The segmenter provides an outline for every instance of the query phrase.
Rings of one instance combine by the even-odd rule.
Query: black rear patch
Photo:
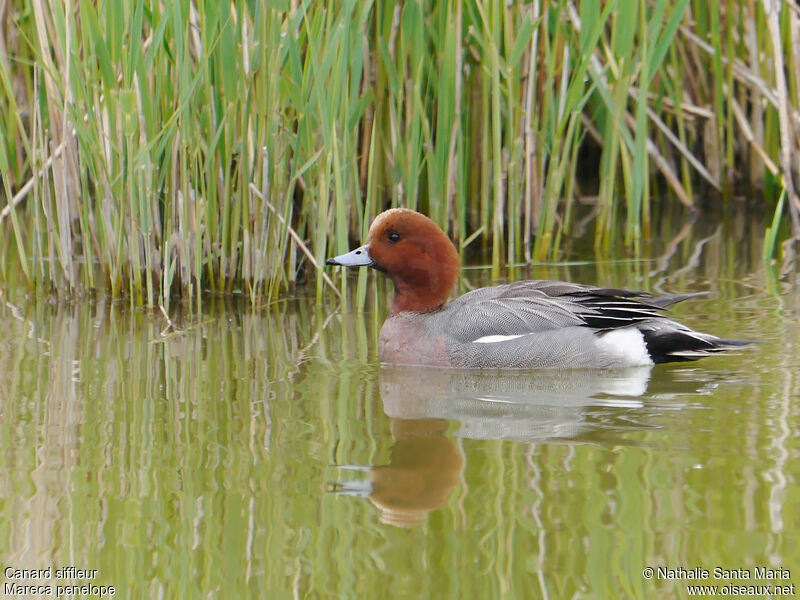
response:
[[[701,356],[683,356],[670,354],[677,351],[703,351],[708,352],[712,351],[712,344],[676,331],[659,332],[649,331],[643,331],[645,344],[648,352],[655,363],[692,361],[697,359]]]
[[[707,334],[700,334],[696,332],[643,330],[644,339],[648,352],[655,363],[694,361],[717,352],[735,349],[754,342],[746,340],[735,340],[718,338]]]

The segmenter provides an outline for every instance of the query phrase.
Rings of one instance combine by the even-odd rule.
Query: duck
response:
[[[525,280],[473,290],[447,303],[459,277],[460,261],[455,245],[435,222],[423,214],[406,208],[393,208],[378,214],[370,226],[366,243],[352,251],[326,260],[327,265],[347,267],[370,267],[387,275],[394,283],[394,300],[379,335],[378,357],[385,364],[466,369],[555,369],[588,368],[611,369],[695,360],[752,343],[748,340],[726,339],[692,329],[665,316],[662,311],[681,301],[706,294],[702,292],[655,296],[646,292],[548,280]]]

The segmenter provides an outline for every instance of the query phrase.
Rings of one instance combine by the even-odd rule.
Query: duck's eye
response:
[[[401,238],[400,234],[396,232],[393,232],[388,235],[389,242],[395,243],[398,242]]]

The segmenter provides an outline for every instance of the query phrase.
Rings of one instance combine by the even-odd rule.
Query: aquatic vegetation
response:
[[[672,205],[690,212],[706,188],[729,194],[735,184],[766,190],[766,210],[775,215],[765,251],[772,255],[779,237],[800,234],[799,210],[796,117],[800,100],[800,14],[789,5],[766,0],[761,3],[618,0],[354,2],[238,1],[225,4],[188,0],[173,2],[17,0],[3,4],[0,31],[0,252],[0,275],[18,268],[31,287],[64,296],[91,288],[141,304],[168,306],[171,297],[196,300],[202,291],[243,293],[254,302],[293,289],[299,278],[315,279],[317,296],[336,288],[322,267],[326,256],[347,251],[350,238],[363,238],[371,218],[389,205],[423,209],[464,247],[480,243],[491,249],[493,266],[557,257],[564,240],[585,224],[575,222],[579,199],[593,195],[594,243],[601,252],[620,244],[636,254],[649,235],[654,211]],[[581,173],[598,174],[594,190],[583,189]]]

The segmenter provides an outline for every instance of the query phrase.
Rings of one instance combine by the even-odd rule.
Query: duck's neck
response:
[[[458,267],[425,280],[424,284],[417,278],[413,285],[409,285],[406,281],[395,279],[395,294],[391,314],[397,314],[403,312],[427,312],[442,308],[447,301],[451,291],[455,285],[458,273]]]
[[[395,314],[403,312],[425,312],[435,310],[442,307],[446,301],[448,294],[445,294],[443,298],[439,299],[432,299],[429,297],[422,297],[412,292],[397,289],[392,307],[390,313]]]

